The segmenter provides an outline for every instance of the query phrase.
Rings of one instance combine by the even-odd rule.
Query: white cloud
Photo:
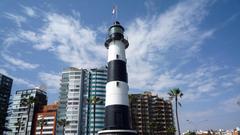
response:
[[[29,31],[21,31],[19,37],[23,39],[27,39],[32,42],[38,42],[38,38],[36,34],[36,33]],[[13,35],[12,37],[14,37]]]
[[[30,31],[21,31],[20,35],[21,35],[22,39],[28,40],[34,43],[34,48],[38,50],[47,50],[53,52],[61,60],[65,62],[70,64],[71,66],[75,66],[84,68],[88,67],[95,67],[104,64],[106,53],[106,49],[100,44],[96,43],[96,32],[87,27],[82,26],[79,22],[81,22],[77,18],[51,13],[47,14],[47,20],[45,25],[41,29],[39,33],[35,33]]]
[[[15,15],[11,13],[5,13],[6,18],[7,18],[15,22],[18,26],[19,27],[21,27],[21,24],[24,22],[26,22],[26,18],[22,16],[18,15]]]
[[[6,75],[8,74],[6,70],[1,68],[0,69],[0,73]]]
[[[207,14],[206,6],[207,7],[209,3],[208,1],[184,1],[169,9],[160,15],[154,16],[151,18],[137,18],[134,22],[130,23],[126,32],[130,43],[129,49],[128,47],[127,52],[129,67],[129,77],[130,85],[134,88],[145,87],[150,85],[155,82],[159,82],[159,79],[165,79],[156,76],[167,77],[162,75],[169,67],[175,61],[182,63],[186,61],[186,58],[192,58],[196,53],[199,49],[199,45],[208,38],[211,37],[214,32],[213,30],[201,31],[198,26]],[[170,84],[170,80],[166,80],[166,84]]]
[[[32,88],[36,87],[36,84],[34,84],[31,82],[22,78],[20,78],[12,76],[13,81],[14,83],[24,85],[28,88]]]
[[[24,11],[28,16],[32,17],[36,16],[36,14],[34,10],[32,10],[34,9],[26,6],[22,6],[24,10]]]
[[[217,95],[216,89],[221,86],[216,85],[220,83],[225,87],[231,87],[230,83],[235,84],[235,83],[227,81],[232,77],[228,76],[225,78],[216,78],[216,73],[218,73],[218,67],[210,64],[202,66],[196,69],[192,68],[192,71],[184,72],[179,72],[182,65],[186,64],[188,60],[192,60],[200,49],[205,40],[212,37],[216,29],[204,30],[206,31],[201,30],[199,25],[208,13],[206,8],[209,6],[210,1],[206,0],[201,1],[182,1],[176,5],[168,9],[164,13],[151,17],[141,18],[137,18],[126,26],[128,38],[130,45],[127,50],[128,68],[130,88],[145,90],[152,89],[159,93],[163,93],[168,89],[174,87],[179,87],[188,93],[184,95],[185,99],[189,99],[194,100],[199,98],[206,93],[212,96]],[[34,31],[21,30],[19,34],[18,38],[22,40],[30,41],[34,48],[38,50],[46,50],[54,54],[62,61],[74,66],[84,68],[97,67],[106,64],[106,49],[96,39],[98,32],[102,32],[105,26],[102,26],[95,30],[81,24],[77,15],[73,17],[65,15],[53,13],[46,13],[46,18],[44,18],[44,25],[34,32]],[[40,75],[43,81],[45,80],[52,75],[42,74]]]
[[[7,35],[4,40],[3,43],[4,45],[8,46],[15,43],[16,42],[20,41],[19,40],[18,36],[11,34],[9,35]]]
[[[2,54],[3,59],[5,59],[5,60],[13,65],[17,66],[17,68],[24,69],[34,69],[38,67],[40,65],[36,64],[32,64],[24,61],[23,60],[12,57],[5,54]]]
[[[152,88],[156,90],[156,92],[161,93],[165,92],[165,94],[171,88],[178,87],[182,90],[184,94],[183,99],[187,101],[199,101],[196,99],[201,99],[204,95],[205,99],[209,96],[212,97],[216,96],[224,92],[222,88],[229,90],[233,86],[239,85],[239,83],[235,82],[236,77],[240,76],[239,75],[237,70],[234,70],[230,72],[226,73],[225,71],[230,69],[222,67],[221,67],[214,65],[210,65],[206,64],[199,67],[192,71],[183,72],[178,69],[178,70],[174,69],[170,71],[163,72],[162,74],[158,76],[157,80],[153,83]],[[167,96],[166,94],[164,95]]]
[[[162,74],[158,77],[158,78],[156,82],[153,84],[153,88],[155,89],[159,89],[164,90],[162,89],[167,89],[179,86],[185,83],[183,80],[179,79],[175,78],[177,77],[172,76],[172,73],[167,72]]]
[[[48,92],[53,93],[58,93],[58,91],[60,87],[60,82],[61,76],[56,74],[54,74],[42,72],[40,74],[39,72],[39,77],[42,83],[46,85],[47,87]]]

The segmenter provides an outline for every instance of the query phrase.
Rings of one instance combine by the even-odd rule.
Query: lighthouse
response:
[[[129,89],[128,82],[128,78],[126,64],[127,62],[125,53],[125,49],[128,48],[129,44],[128,39],[127,41],[124,37],[124,29],[117,20],[108,30],[108,36],[106,41],[105,42],[105,46],[108,50],[108,77],[106,86],[106,90],[105,113],[105,126],[104,130],[99,131],[98,134],[101,135],[136,135],[136,131],[131,129],[130,119],[131,119],[129,115],[129,106],[128,93]]]

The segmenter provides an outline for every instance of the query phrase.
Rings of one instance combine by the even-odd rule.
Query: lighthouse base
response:
[[[137,135],[137,132],[134,130],[128,130],[118,129],[120,130],[116,129],[114,130],[103,130],[98,132],[98,135]]]

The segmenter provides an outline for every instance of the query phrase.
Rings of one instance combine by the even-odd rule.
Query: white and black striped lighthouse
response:
[[[108,80],[106,86],[106,91],[105,114],[105,129],[101,131],[98,131],[99,135],[136,135],[136,131],[131,129],[130,119],[129,112],[129,107],[128,92],[129,88],[128,83],[128,79],[126,65],[127,59],[126,61],[125,50],[129,45],[129,43],[124,37],[124,29],[117,20],[108,30],[108,37],[105,43],[105,46],[108,50]]]

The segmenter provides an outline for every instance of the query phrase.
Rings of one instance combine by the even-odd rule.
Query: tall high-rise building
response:
[[[58,113],[58,120],[65,119],[69,124],[64,128],[58,125],[57,133],[61,134],[64,129],[65,135],[82,134],[87,134],[85,135],[96,133],[100,129],[104,128],[104,111],[105,91],[105,87],[107,78],[106,75],[106,68],[92,69],[80,69],[72,67],[65,69],[62,73],[61,85],[60,90],[60,97]],[[95,102],[96,99],[100,101]]]
[[[57,130],[57,134],[62,134],[63,131],[67,135],[82,134],[84,123],[85,123],[83,115],[86,114],[83,109],[85,108],[84,103],[83,105],[84,97],[84,92],[88,87],[89,82],[88,75],[89,77],[87,70],[83,69],[73,68],[75,67],[72,67],[65,69],[62,73],[61,85],[60,90],[60,94],[59,105],[57,121],[64,120],[65,120],[69,123],[63,129],[63,126],[58,126]]]
[[[86,126],[84,134],[87,135],[92,135],[93,133],[97,134],[98,131],[104,128],[104,123],[105,111],[104,107],[106,90],[105,90],[107,79],[107,73],[106,69],[90,69],[90,75],[89,80],[90,84],[89,85],[89,89],[86,94],[86,96],[88,100],[87,111],[86,115],[87,114]]]
[[[58,103],[53,103],[55,104],[45,105],[44,105],[42,109],[38,112],[35,120],[35,135],[56,135],[56,130],[57,120],[56,122],[57,113]]]
[[[152,94],[151,92],[145,92],[142,94],[130,94],[129,96],[132,120],[133,128],[137,130],[138,134],[139,135],[150,135],[154,134],[167,135],[174,135],[174,121],[172,107],[172,103],[169,101]]]
[[[4,75],[0,73],[0,134],[3,134],[3,132],[5,128],[5,123],[7,115],[8,106],[9,102],[9,99],[11,91],[13,79],[11,79],[11,78]]]
[[[11,115],[9,119],[9,123],[8,126],[12,131],[13,134],[24,135],[27,131],[27,135],[33,135],[34,133],[34,129],[35,125],[33,124],[35,123],[34,121],[36,118],[36,114],[40,109],[42,106],[47,104],[47,93],[43,90],[37,87],[36,88],[20,90],[17,90],[14,96],[13,96],[11,109]],[[37,102],[33,103],[28,109],[28,105],[25,104],[27,99],[32,99],[28,97],[33,97],[33,99]],[[29,115],[28,113],[29,111]]]

